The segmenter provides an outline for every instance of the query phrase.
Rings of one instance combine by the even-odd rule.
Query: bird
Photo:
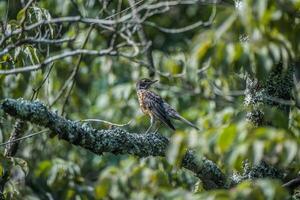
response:
[[[159,80],[152,80],[145,78],[138,80],[136,84],[136,88],[138,99],[139,104],[143,113],[150,116],[150,125],[146,132],[147,133],[150,131],[154,123],[158,121],[162,122],[174,131],[176,130],[174,126],[171,121],[171,119],[174,119],[179,120],[196,129],[199,130],[199,128],[195,125],[183,117],[174,109],[166,102],[163,100],[161,96],[150,90],[151,85],[152,85],[158,81]]]

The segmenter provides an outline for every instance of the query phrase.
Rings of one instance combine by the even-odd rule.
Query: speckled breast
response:
[[[148,110],[144,103],[143,104],[145,97],[145,95],[147,91],[145,90],[141,90],[143,89],[137,91],[137,92],[139,104],[143,113],[145,114],[149,114],[148,111]]]

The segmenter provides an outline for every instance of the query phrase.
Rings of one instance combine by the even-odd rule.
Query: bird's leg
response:
[[[156,128],[154,132],[152,133],[156,134],[158,132],[159,128],[159,122],[155,121],[155,126]]]
[[[146,134],[150,131],[154,123],[154,118],[151,114],[150,116],[150,123],[151,123],[149,127],[146,132]]]
[[[149,132],[152,127],[152,123],[147,130],[146,133],[147,134]]]

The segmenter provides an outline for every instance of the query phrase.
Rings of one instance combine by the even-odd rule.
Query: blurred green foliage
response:
[[[292,105],[290,116],[271,114],[269,119],[276,121],[289,120],[289,127],[254,127],[245,120],[246,109],[243,105],[245,84],[244,73],[263,80],[279,61],[286,67],[299,58],[300,40],[300,0],[242,0],[232,5],[224,4],[216,6],[216,15],[212,25],[200,27],[187,32],[175,34],[164,33],[153,27],[144,25],[146,34],[153,43],[153,57],[157,72],[155,77],[161,81],[154,89],[185,117],[196,124],[201,129],[200,133],[179,123],[175,123],[179,131],[173,132],[162,126],[159,132],[170,138],[171,143],[168,149],[166,159],[153,157],[140,159],[129,155],[117,155],[107,154],[99,156],[55,138],[51,139],[46,135],[40,135],[22,142],[17,155],[14,159],[1,158],[1,171],[11,169],[13,173],[5,189],[6,199],[284,199],[289,195],[281,186],[281,181],[268,179],[246,180],[230,190],[204,191],[199,180],[189,171],[180,168],[181,160],[187,148],[193,148],[199,155],[203,155],[217,163],[223,171],[229,174],[242,173],[243,161],[247,160],[252,164],[257,164],[262,160],[277,166],[285,172],[287,179],[295,177],[300,172],[300,114],[296,107]],[[149,119],[142,114],[138,106],[135,90],[135,83],[139,78],[147,76],[147,68],[138,63],[124,57],[94,56],[83,56],[71,95],[65,103],[65,93],[54,104],[51,109],[60,113],[64,108],[64,115],[73,120],[97,118],[117,123],[133,122],[124,128],[131,132],[144,132],[149,124]],[[37,97],[49,106],[54,100],[70,75],[78,58],[70,57],[56,62],[38,71],[13,75],[0,75],[0,99],[9,98],[31,98],[34,90],[43,83]],[[110,2],[104,11],[99,14],[106,1],[90,1],[75,0],[77,9],[71,0],[36,1],[25,13],[20,2],[13,0],[10,4],[0,1],[0,12],[3,20],[7,9],[9,9],[7,28],[11,30],[21,27],[24,20],[28,24],[53,17],[72,16],[80,13],[84,16],[104,18],[111,15],[117,7],[117,1]],[[38,32],[49,32],[51,39],[77,36],[74,42],[51,46],[30,44],[17,47],[0,58],[0,70],[9,69],[40,63],[47,56],[72,50],[81,46],[89,28],[86,24],[66,24],[60,29],[58,25],[51,24],[17,37],[12,37],[10,42],[33,36]],[[162,27],[177,28],[183,27],[201,20],[206,21],[215,7],[211,5],[194,4],[196,5],[178,5],[161,14],[153,16],[148,20]],[[98,28],[94,28],[85,48],[100,50],[107,47],[110,36]],[[8,139],[15,120],[6,115],[0,109],[0,138],[2,143]],[[36,131],[40,128],[30,124],[28,133]],[[109,128],[104,124],[92,124],[96,128]],[[128,8],[128,1],[123,1],[122,9]],[[299,99],[299,87],[294,97]],[[141,54],[135,59],[144,59]]]

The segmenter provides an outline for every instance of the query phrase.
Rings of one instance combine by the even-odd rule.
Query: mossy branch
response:
[[[77,146],[80,146],[96,154],[100,155],[105,152],[109,152],[115,154],[130,154],[141,157],[154,156],[164,156],[169,143],[169,139],[161,135],[152,133],[146,134],[130,133],[121,129],[97,130],[87,125],[83,125],[77,122],[66,119],[48,110],[46,106],[37,101],[28,101],[20,99],[16,100],[12,99],[5,99],[1,105],[3,110],[10,115],[16,118],[33,123],[34,124],[48,128],[60,138],[69,142]],[[182,161],[182,167],[194,172],[196,176],[200,178],[205,189],[213,189],[226,187],[226,177],[217,166],[216,164],[200,155],[196,155],[193,151],[188,150]]]

